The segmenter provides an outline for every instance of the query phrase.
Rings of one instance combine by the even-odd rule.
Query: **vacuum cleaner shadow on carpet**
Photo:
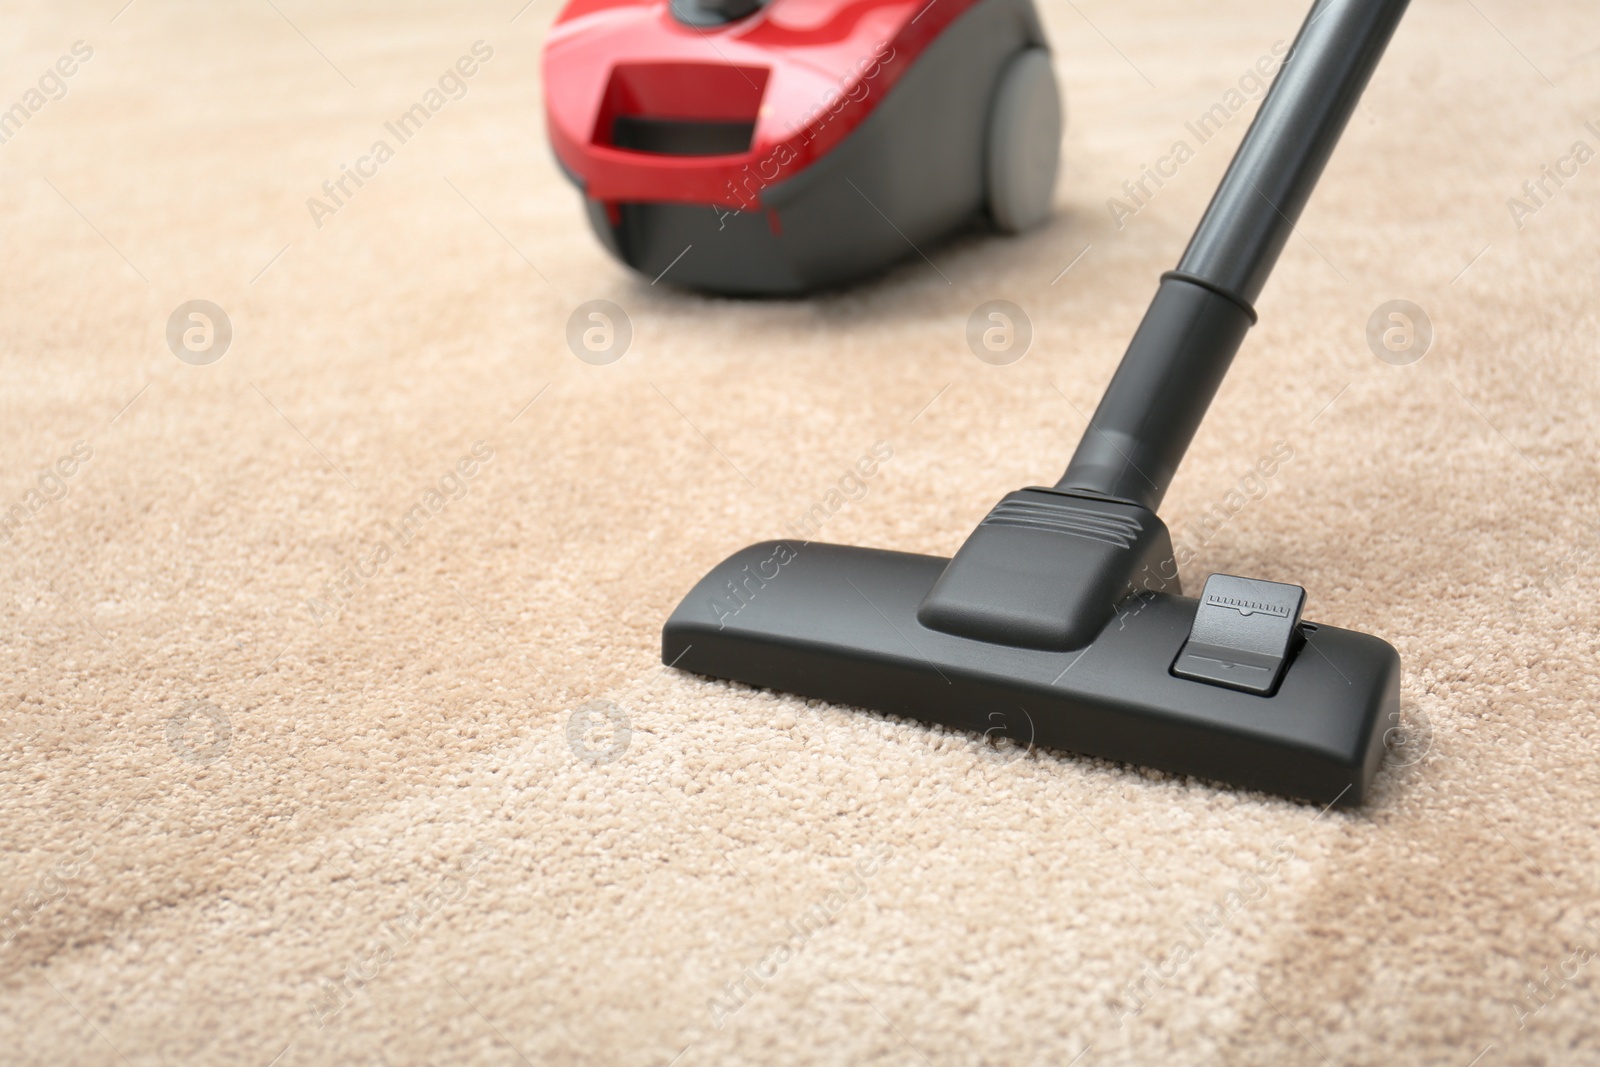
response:
[[[784,295],[847,283],[875,272],[984,215],[1002,232],[1021,232],[1048,217],[1060,149],[1062,104],[1032,0],[595,0],[571,0],[550,32],[543,59],[548,131],[556,158],[582,194],[592,228],[611,253],[648,278],[723,294]]]
[[[1393,647],[1374,636],[1301,621],[1304,589],[1276,582],[1212,574],[1197,600],[1182,596],[1171,540],[1155,511],[1255,315],[1253,306],[1406,6],[1406,0],[1317,0],[1176,270],[1166,274],[1063,477],[1054,487],[1014,491],[997,504],[951,560],[865,548],[769,541],[740,550],[703,577],[663,628],[663,661],[684,670],[987,733],[1333,804],[1361,804],[1383,759],[1383,724],[1398,720],[1400,661]]]

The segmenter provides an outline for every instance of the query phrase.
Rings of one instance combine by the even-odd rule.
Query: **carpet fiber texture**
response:
[[[969,232],[849,291],[784,302],[712,300],[630,275],[600,249],[545,144],[538,59],[555,0],[313,4],[30,0],[0,15],[0,107],[25,106],[0,147],[3,592],[0,602],[0,1061],[9,1064],[1441,1064],[1600,1064],[1600,732],[1596,731],[1600,288],[1600,18],[1592,3],[1416,0],[1259,303],[1260,314],[1162,510],[1192,554],[1188,589],[1214,570],[1304,584],[1308,618],[1383,635],[1402,652],[1404,719],[1369,806],[1335,811],[1102,761],[1004,746],[899,720],[678,674],[658,664],[659,625],[705,568],[746,543],[776,536],[845,482],[820,539],[948,555],[1004,492],[1057,478],[1163,271],[1174,265],[1260,96],[1249,73],[1304,17],[1298,4],[1043,1],[1070,116],[1053,220],[1019,239]],[[986,300],[1012,300],[1032,322],[1027,355],[997,367],[968,350],[967,318]],[[568,316],[595,298],[624,308],[633,334],[623,359],[593,366],[567,348]],[[1432,333],[1420,360],[1378,359],[1366,336],[1375,309],[1401,298],[1424,308]],[[401,142],[386,129],[465,59],[425,126]],[[1188,125],[1219,103],[1229,118],[1203,141]],[[874,447],[891,455],[862,483],[845,477]]]

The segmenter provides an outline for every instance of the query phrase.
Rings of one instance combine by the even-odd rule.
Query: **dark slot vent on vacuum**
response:
[[[1065,502],[1059,504],[1036,501],[1005,500],[998,504],[980,524],[987,526],[1002,526],[1036,530],[1083,537],[1125,549],[1129,547],[1142,531],[1142,525],[1134,518],[1106,513]]]
[[[629,115],[616,115],[611,130],[611,142],[614,147],[637,152],[673,156],[711,156],[743,153],[749,151],[754,131],[754,122],[688,120]]]

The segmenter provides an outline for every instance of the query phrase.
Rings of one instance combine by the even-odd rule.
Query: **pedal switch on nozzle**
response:
[[[1190,633],[1172,666],[1173,675],[1266,696],[1275,692],[1288,664],[1304,640],[1299,627],[1306,590],[1294,585],[1213,573],[1206,582]]]

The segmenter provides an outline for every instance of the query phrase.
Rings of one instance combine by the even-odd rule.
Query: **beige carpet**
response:
[[[1055,220],[1025,239],[962,238],[849,293],[796,302],[711,301],[629,276],[592,239],[543,141],[538,61],[554,2],[393,3],[32,1],[0,15],[0,105],[28,113],[0,147],[3,593],[0,1061],[9,1064],[1473,1064],[1600,1064],[1600,753],[1596,629],[1600,162],[1563,162],[1579,139],[1599,150],[1600,26],[1592,3],[1417,0],[1260,303],[1261,315],[1163,509],[1196,552],[1187,581],[1221,570],[1304,584],[1311,618],[1382,634],[1404,655],[1405,736],[1369,807],[1347,814],[1072,756],[985,747],[970,737],[662,671],[658,626],[703,569],[741,545],[782,533],[879,441],[894,455],[824,530],[828,540],[948,554],[1003,492],[1057,477],[1162,271],[1172,266],[1249,116],[1240,113],[1118,230],[1106,206],[1300,21],[1298,3],[1052,0],[1043,5],[1071,112]],[[1009,367],[982,364],[965,347],[966,317],[988,299],[1012,299],[1032,317],[1033,348]],[[567,315],[590,298],[625,307],[634,339],[620,363],[594,367],[566,350]],[[1427,309],[1435,340],[1410,366],[1377,360],[1364,338],[1374,308],[1403,297]],[[165,338],[172,310],[200,298],[226,310],[233,341],[209,366],[175,359]],[[360,158],[464,56],[474,74],[382,165]],[[1293,454],[1244,507],[1230,494],[1279,443]],[[321,190],[343,165],[376,173],[334,204]],[[1205,535],[1183,534],[1216,505],[1235,512]]]

